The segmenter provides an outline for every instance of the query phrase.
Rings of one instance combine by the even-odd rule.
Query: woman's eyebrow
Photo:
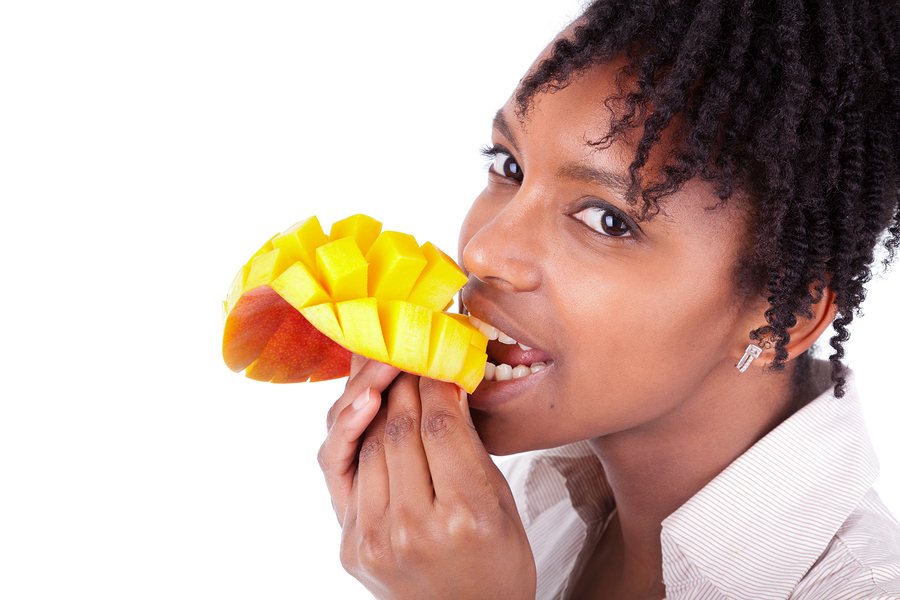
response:
[[[569,163],[559,168],[558,175],[567,179],[600,185],[612,189],[624,197],[631,191],[631,181],[612,171],[601,170],[579,163]],[[493,121],[493,128],[497,130],[511,142],[513,146],[517,146],[517,139],[503,113],[503,107],[496,112]]]
[[[644,219],[631,207],[634,190],[630,180],[615,172],[596,168],[580,163],[571,162],[565,164],[558,169],[557,175],[562,178],[599,186],[611,190],[627,204],[628,208],[624,206],[620,207],[637,223]]]
[[[611,189],[624,197],[628,197],[631,192],[631,181],[614,172],[606,170],[602,170],[583,164],[574,162],[565,164],[558,169],[557,175],[566,179],[598,185]]]
[[[511,142],[515,148],[517,145],[516,138],[512,131],[503,114],[503,107],[496,112],[493,121],[492,126]]]
[[[558,176],[571,180],[600,186],[611,190],[624,199],[629,199],[633,193],[632,182],[628,179],[612,171],[599,169],[578,162],[570,162],[561,166],[557,172]],[[503,113],[503,107],[496,112],[493,121],[493,127],[509,140],[514,149],[518,149],[516,138]],[[628,211],[629,215],[637,221],[636,213]]]

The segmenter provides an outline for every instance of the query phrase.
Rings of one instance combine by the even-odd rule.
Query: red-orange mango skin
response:
[[[229,312],[226,320],[223,337],[223,357],[227,366],[236,373],[246,369],[248,378],[275,383],[293,383],[328,380],[348,376],[350,371],[350,352],[320,332],[293,307],[268,285],[263,285],[244,293]]]

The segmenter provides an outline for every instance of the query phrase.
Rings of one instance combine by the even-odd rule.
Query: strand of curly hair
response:
[[[768,296],[767,325],[751,333],[751,338],[771,342],[776,350],[772,368],[783,369],[788,356],[785,347],[798,317],[809,316],[827,281],[836,298],[831,376],[841,397],[845,381],[842,360],[849,327],[863,300],[878,245],[886,248],[885,266],[893,260],[900,238],[900,2],[892,1],[842,0],[601,0],[590,5],[567,38],[556,40],[549,55],[521,82],[516,98],[519,116],[525,118],[537,94],[561,89],[591,66],[623,55],[627,60],[628,89],[623,88],[609,134],[593,143],[606,145],[628,130],[643,128],[630,170],[646,219],[658,212],[660,200],[697,175],[714,183],[724,203],[740,188],[750,196],[755,217],[751,243],[743,261],[748,288]],[[669,127],[679,144],[665,163],[660,181],[640,188],[640,176],[655,143]]]

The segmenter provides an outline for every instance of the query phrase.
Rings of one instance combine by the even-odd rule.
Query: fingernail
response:
[[[354,411],[359,411],[369,403],[370,397],[371,388],[367,388],[352,402],[352,406]]]

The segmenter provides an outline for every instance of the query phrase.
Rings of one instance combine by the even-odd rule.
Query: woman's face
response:
[[[721,207],[711,185],[694,180],[663,201],[661,212],[649,221],[638,222],[625,196],[634,140],[624,139],[606,148],[590,147],[587,142],[602,137],[611,115],[603,100],[615,93],[615,65],[597,66],[559,92],[538,95],[525,121],[517,118],[513,99],[498,112],[492,132],[493,160],[486,187],[471,207],[460,233],[460,257],[470,277],[462,298],[470,313],[533,350],[494,341],[488,345],[489,362],[515,365],[548,362],[548,368],[508,381],[484,381],[469,399],[475,424],[489,452],[502,454],[555,446],[635,428],[651,428],[702,409],[736,373],[734,352],[749,343],[749,332],[759,325],[760,308],[739,298],[734,273],[747,228],[747,216],[738,200]],[[659,149],[650,161],[658,163],[663,158]]]

